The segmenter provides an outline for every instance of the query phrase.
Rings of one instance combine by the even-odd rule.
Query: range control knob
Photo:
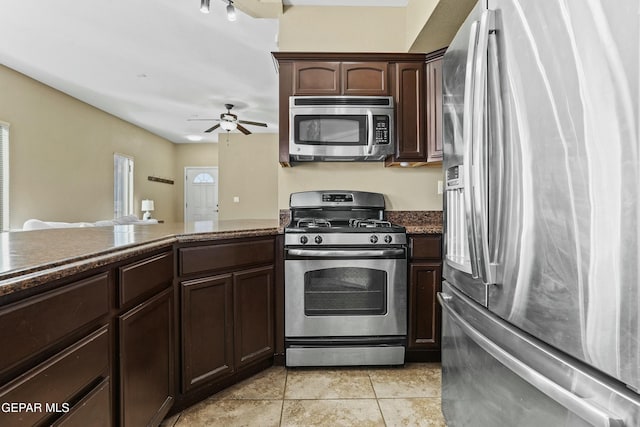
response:
[[[384,239],[385,243],[390,244],[392,241],[392,236],[390,235],[385,235]]]
[[[321,244],[323,240],[322,237],[323,236],[317,235],[314,240],[316,244]]]
[[[300,237],[300,243],[302,244],[306,244],[308,241],[308,237],[303,235],[303,236]]]
[[[374,244],[378,242],[378,236],[376,235],[371,235],[370,238],[370,242]]]

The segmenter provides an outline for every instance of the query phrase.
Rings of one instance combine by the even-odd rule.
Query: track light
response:
[[[210,0],[201,0],[201,2],[200,11],[203,13],[207,13],[207,15],[210,11]]]
[[[226,8],[227,14],[227,19],[230,21],[236,21],[237,18],[235,8],[232,0],[228,0],[228,4]]]

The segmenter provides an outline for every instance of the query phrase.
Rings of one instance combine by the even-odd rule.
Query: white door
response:
[[[185,167],[185,190],[184,198],[185,202],[184,221],[189,222],[212,221],[218,219],[218,167]]]

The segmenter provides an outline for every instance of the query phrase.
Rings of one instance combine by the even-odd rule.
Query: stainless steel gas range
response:
[[[287,366],[393,365],[404,363],[407,329],[407,241],[405,228],[384,221],[384,198],[382,194],[356,191],[314,191],[290,194],[291,223],[285,229],[285,341]]]

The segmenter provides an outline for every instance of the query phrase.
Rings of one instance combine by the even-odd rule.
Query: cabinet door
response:
[[[440,344],[440,321],[441,317],[440,310],[436,297],[441,285],[441,265],[436,263],[419,263],[410,265],[409,315],[408,344],[408,349],[438,349]]]
[[[293,63],[293,95],[339,95],[341,90],[340,83],[340,62],[317,62],[303,61]]]
[[[173,314],[173,288],[169,288],[119,317],[120,375],[120,402],[121,426],[135,426],[158,425],[168,411],[174,399]]]
[[[257,360],[272,356],[274,352],[274,341],[273,292],[274,284],[273,267],[262,267],[233,274],[235,349],[235,363],[237,370]]]
[[[442,132],[442,58],[431,62],[426,65],[427,85],[427,162],[433,162],[442,161],[443,157]]]
[[[395,80],[394,95],[396,102],[396,150],[395,161],[420,162],[425,162],[427,158],[426,152],[425,125],[425,90],[424,63],[396,63],[395,68]]]
[[[364,95],[383,96],[389,94],[388,85],[388,62],[343,62],[341,65],[341,87],[343,95]]]
[[[233,370],[233,313],[232,276],[228,274],[219,276],[188,281],[181,284],[182,309],[181,313],[182,323],[182,371],[183,375],[182,390],[186,392],[200,385],[215,379],[231,374]]]

